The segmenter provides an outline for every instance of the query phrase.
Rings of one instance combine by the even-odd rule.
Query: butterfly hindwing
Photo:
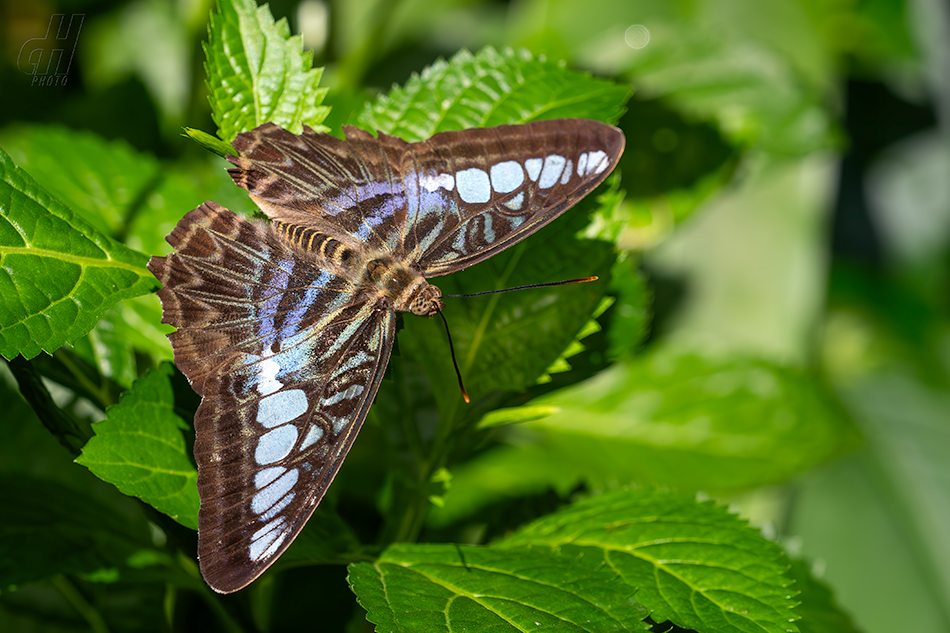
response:
[[[392,347],[394,314],[363,295],[347,281],[327,273],[288,248],[266,227],[247,221],[212,203],[207,203],[186,216],[169,237],[177,253],[150,261],[150,268],[163,283],[164,320],[179,329],[172,334],[176,361],[203,399],[195,418],[199,496],[199,559],[205,580],[218,591],[235,591],[252,581],[283,552],[306,522],[329,486],[367,413],[385,369]]]
[[[289,546],[315,510],[347,454],[375,396],[391,351],[394,316],[390,313],[379,319],[364,319],[339,350],[311,366],[282,374],[283,363],[296,361],[297,350],[291,347],[259,359],[242,359],[246,364],[232,372],[222,372],[215,397],[204,399],[197,412],[195,456],[199,466],[199,559],[204,578],[218,591],[230,592],[245,586],[266,569]],[[253,384],[259,393],[244,394],[244,400],[234,398],[235,384]],[[320,375],[315,368],[328,366],[333,369]]]

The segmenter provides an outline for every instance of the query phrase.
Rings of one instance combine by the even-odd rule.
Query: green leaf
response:
[[[582,566],[542,551],[521,550],[499,551],[485,547],[445,545],[391,545],[375,563],[357,563],[349,567],[349,582],[360,603],[367,611],[367,619],[375,624],[377,632],[503,631],[552,630],[560,632],[601,631],[605,632],[650,630],[641,621],[647,614],[633,599],[633,589],[618,582],[613,571]]]
[[[778,51],[754,39],[738,37],[732,30],[711,28],[704,22],[693,25],[684,21],[660,19],[650,22],[653,35],[648,46],[627,58],[629,62],[624,69],[644,98],[663,98],[692,118],[715,121],[724,135],[737,145],[757,146],[774,153],[801,155],[831,146],[835,141],[832,124],[824,102],[825,96],[808,84],[793,65]]]
[[[166,235],[186,212],[205,200],[209,193],[218,193],[222,181],[232,190],[236,189],[223,168],[227,162],[215,160],[211,170],[210,163],[163,165],[151,154],[135,151],[123,141],[109,141],[94,134],[53,126],[34,125],[18,127],[2,135],[4,147],[23,169],[74,211],[101,231],[135,249],[150,253],[167,252]]]
[[[112,237],[123,235],[134,209],[143,205],[148,194],[157,187],[161,176],[161,166],[153,156],[136,151],[122,140],[109,141],[90,132],[71,130],[57,126],[32,125],[19,127],[3,134],[3,146],[20,167],[28,172],[35,180],[100,231]]]
[[[0,590],[61,574],[91,573],[120,566],[136,551],[151,546],[147,530],[137,531],[122,516],[84,492],[19,472],[0,474],[0,504],[4,509],[4,517],[0,524]]]
[[[788,576],[789,562],[775,544],[766,540],[744,521],[713,502],[697,502],[692,498],[660,490],[622,490],[584,500],[535,522],[495,545],[502,548],[549,547],[565,560],[580,568],[609,569],[637,591],[636,599],[651,611],[651,618],[658,623],[669,621],[680,627],[704,631],[756,633],[784,633],[797,631],[793,582]]]
[[[552,405],[544,406],[540,406],[526,405],[526,406],[497,409],[489,412],[479,420],[478,426],[480,429],[524,423],[542,419],[559,411],[558,407]]]
[[[624,76],[633,84],[642,100],[661,100],[694,121],[713,121],[732,143],[743,147],[756,146],[770,152],[802,155],[828,147],[835,142],[828,88],[840,80],[835,49],[855,46],[843,32],[860,32],[858,48],[877,48],[879,41],[875,36],[885,24],[893,26],[898,7],[881,12],[886,3],[871,3],[868,13],[878,13],[882,18],[877,26],[857,18],[862,9],[822,5],[822,9],[787,1],[766,10],[761,2],[742,0],[733,3],[711,2],[691,3],[631,2],[627,0],[593,0],[583,3],[526,1],[511,26],[519,35],[519,40],[552,56],[569,57],[607,76]],[[626,40],[625,30],[633,25],[649,31],[642,47],[633,48]],[[902,28],[890,28],[887,33],[907,32]],[[663,128],[653,127],[649,136]]]
[[[73,455],[78,454],[82,445],[92,436],[90,420],[78,418],[60,408],[52,397],[37,368],[37,364],[21,358],[15,358],[7,362],[9,369],[17,384],[20,394],[29,404],[36,416],[57,441]]]
[[[795,610],[801,618],[798,623],[801,633],[859,633],[850,618],[837,604],[830,588],[812,574],[805,563],[800,560],[792,560],[791,575],[795,581],[795,588],[801,592],[798,597],[802,602]]]
[[[163,363],[158,369],[148,372],[144,378],[136,382],[131,390],[125,393],[118,404],[108,409],[107,419],[94,425],[95,435],[86,445],[77,461],[103,480],[113,484],[124,493],[141,499],[185,526],[196,529],[199,500],[196,484],[197,476],[183,432],[191,428],[174,411],[175,401],[170,377],[173,372],[171,364]]]
[[[500,52],[488,46],[475,55],[463,50],[446,62],[440,60],[412,78],[402,87],[396,88],[365,107],[357,123],[366,130],[378,130],[411,141],[426,139],[436,132],[567,117],[585,118],[614,123],[624,111],[624,105],[630,94],[629,86],[593,78],[588,74],[567,70],[564,65],[534,57],[525,50]]]
[[[630,256],[617,261],[611,272],[610,292],[616,299],[609,312],[609,324],[607,328],[608,348],[607,353],[609,358],[614,359],[630,356],[639,348],[648,332],[652,294],[645,280],[637,268],[638,261]]]
[[[277,569],[305,564],[313,564],[335,562],[344,554],[351,555],[359,549],[360,545],[358,537],[336,512],[319,506],[298,536],[273,567]]]
[[[273,122],[295,133],[301,133],[304,124],[324,132],[321,124],[329,110],[321,104],[327,89],[318,89],[323,69],[312,69],[312,52],[303,52],[303,42],[300,36],[291,37],[286,19],[275,22],[267,4],[259,8],[253,0],[220,0],[217,12],[212,14],[208,41],[203,46],[206,58],[206,84],[209,89],[213,120],[218,127],[218,137],[230,143],[238,134],[268,122]]]
[[[558,411],[541,419],[511,428],[508,442],[484,452],[453,469],[453,485],[445,500],[445,507],[432,513],[432,524],[443,525],[473,514],[477,509],[498,500],[537,493],[552,487],[564,495],[581,482],[596,486],[633,483],[665,485],[687,490],[728,491],[779,482],[839,454],[854,444],[857,436],[854,427],[815,380],[799,371],[760,360],[745,358],[720,359],[661,347],[644,356],[620,362],[583,382],[531,400],[531,407],[556,407]]]
[[[0,299],[0,354],[9,359],[18,354],[30,359],[42,351],[51,352],[65,343],[72,343],[90,331],[109,307],[120,300],[146,293],[157,286],[157,282],[145,267],[147,257],[112,240],[80,218],[49,194],[24,171],[16,166],[8,155],[0,149]]]
[[[230,143],[221,140],[216,137],[196,128],[184,127],[181,135],[190,139],[205,149],[219,156],[224,157],[231,155],[237,156],[238,152],[233,147]]]
[[[841,453],[857,438],[852,425],[814,379],[798,370],[751,358],[718,358],[671,348],[659,348],[643,357],[617,364],[585,382],[538,398],[533,405],[557,405],[561,411],[531,425],[535,429],[549,431],[547,438],[567,460],[572,453],[579,462],[613,479],[705,490],[728,490],[778,482]]]
[[[111,381],[125,389],[129,388],[137,377],[137,366],[133,344],[126,334],[127,328],[123,322],[124,304],[110,308],[92,331],[73,345],[71,349],[95,371],[90,373],[82,372],[86,368],[74,367],[73,372],[77,377],[98,393],[109,394],[109,399],[102,397],[92,399],[98,406],[103,407],[113,404],[115,400],[107,387],[107,382]],[[64,349],[56,352],[59,361],[65,361]]]
[[[173,359],[173,352],[167,336],[174,328],[160,322],[162,312],[159,298],[154,293],[124,301],[119,307],[119,315],[113,322],[116,332],[116,336],[124,338],[135,350],[150,355],[156,364],[162,361]]]

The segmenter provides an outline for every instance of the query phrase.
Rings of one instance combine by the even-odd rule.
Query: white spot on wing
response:
[[[271,428],[291,421],[307,412],[308,406],[306,395],[302,389],[291,389],[275,393],[262,399],[258,404],[256,420],[267,428]]]
[[[587,166],[587,174],[595,173],[598,174],[602,173],[607,167],[609,163],[605,152],[599,150],[590,153]]]
[[[537,181],[538,178],[541,172],[543,161],[541,158],[530,158],[525,161],[525,168],[531,181]]]
[[[343,400],[353,398],[360,395],[364,390],[363,385],[355,384],[345,390],[328,397],[324,397],[321,401],[321,406],[329,406],[337,403]]]
[[[251,509],[254,514],[262,514],[288,494],[296,483],[300,472],[296,469],[291,469],[265,487],[258,489],[251,501]]]
[[[345,416],[336,417],[328,415],[326,417],[329,419],[333,426],[334,435],[338,435],[347,425],[349,421],[349,418]]]
[[[283,516],[272,520],[254,533],[251,537],[252,541],[249,548],[249,557],[253,560],[260,560],[269,556],[277,549],[286,536],[286,520]]]
[[[485,239],[488,243],[493,243],[496,238],[492,223],[492,216],[487,214],[483,216],[484,218],[484,224],[482,232]]]
[[[264,359],[259,366],[259,381],[257,385],[258,392],[262,395],[267,395],[275,392],[282,388],[283,384],[275,379],[280,369],[280,365],[275,361],[271,359]]]
[[[523,204],[524,198],[524,192],[522,192],[510,200],[506,201],[504,204],[506,207],[514,211],[517,211],[521,209]]]
[[[303,450],[314,444],[322,438],[323,434],[323,430],[317,425],[311,425],[300,447]]]
[[[492,166],[490,170],[492,186],[497,193],[509,193],[517,189],[524,181],[524,171],[519,163],[515,161],[506,161]]]
[[[453,249],[458,252],[464,252],[466,243],[466,233],[467,225],[463,225],[465,226],[460,227],[453,242]]]
[[[450,191],[455,187],[455,180],[451,174],[443,173],[438,175],[423,175],[419,177],[419,184],[422,188],[431,193],[439,189],[440,187]]]
[[[557,155],[550,155],[546,157],[539,181],[538,186],[543,189],[552,187],[558,180],[561,176],[566,160],[563,156]]]
[[[573,164],[572,160],[568,159],[560,182],[562,185],[566,185],[569,181],[572,175],[573,171]]]
[[[255,461],[261,465],[273,463],[283,459],[289,455],[297,441],[298,433],[295,427],[291,425],[284,425],[270,431],[261,436],[258,440],[255,452]]]
[[[261,555],[262,558],[268,558],[275,554],[277,550],[285,539],[287,535],[287,531],[283,531],[270,546]]]
[[[588,154],[585,152],[580,155],[578,159],[577,166],[577,172],[578,176],[584,176],[588,159]]]
[[[482,169],[474,168],[470,168],[457,173],[456,177],[458,192],[461,199],[467,203],[484,203],[489,201],[491,196],[491,188],[488,174]]]
[[[254,483],[255,488],[259,489],[263,488],[287,471],[285,468],[277,466],[264,469],[255,474]]]
[[[285,496],[276,504],[259,517],[258,520],[264,522],[272,520],[275,517],[291,503],[295,496],[295,493],[291,492]]]

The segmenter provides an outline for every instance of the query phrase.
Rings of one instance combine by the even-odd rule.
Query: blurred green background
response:
[[[654,292],[650,339],[721,354],[741,354],[799,366],[824,378],[862,435],[848,454],[783,484],[727,498],[790,551],[807,557],[863,631],[950,632],[950,219],[950,4],[942,0],[556,0],[478,1],[304,0],[270,2],[275,17],[286,17],[325,71],[331,129],[349,121],[369,97],[461,48],[519,47],[634,86],[635,97],[621,123],[629,141],[621,166],[631,221],[620,242],[635,255]],[[66,0],[59,2],[1,0],[0,143],[52,123],[120,140],[163,161],[211,165],[205,151],[179,136],[182,125],[213,131],[205,90],[201,45],[212,3],[205,0]],[[63,79],[40,86],[29,57],[59,14],[72,21],[75,54]]]

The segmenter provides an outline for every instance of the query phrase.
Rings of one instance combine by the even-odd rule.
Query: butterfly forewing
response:
[[[399,165],[408,143],[389,135],[378,138],[355,128],[346,128],[346,141],[305,128],[303,135],[295,135],[273,124],[266,124],[250,132],[239,135],[233,143],[242,156],[228,158],[237,168],[229,170],[236,183],[249,191],[252,198],[268,217],[293,225],[310,227],[343,240],[351,247],[400,254],[400,232],[405,223],[406,194],[398,173]]]
[[[438,134],[424,142],[411,145],[404,162],[403,177],[408,183],[418,182],[418,207],[410,209],[410,221],[405,243],[411,260],[417,261],[427,277],[456,272],[485,259],[515,243],[547,224],[590,192],[611,172],[623,149],[623,135],[614,127],[593,121],[567,119]]]
[[[173,335],[177,363],[203,398],[195,417],[199,496],[199,558],[203,575],[216,591],[235,591],[252,581],[283,552],[306,522],[330,484],[368,411],[389,357],[392,343],[394,314],[368,298],[343,279],[328,274],[287,248],[266,228],[241,219],[216,205],[206,203],[184,218],[170,239],[178,250],[165,258],[153,258],[149,268],[163,281],[164,320],[178,328]]]
[[[459,271],[500,251],[547,224],[599,184],[615,166],[625,143],[619,129],[598,122],[569,119],[438,134],[420,144],[346,127],[345,141],[309,130],[298,136],[269,123],[237,137],[230,175],[275,223],[272,228],[242,219],[214,203],[206,203],[185,216],[167,239],[177,252],[150,260],[149,268],[162,282],[163,321],[179,329],[170,335],[177,364],[203,399],[195,418],[199,494],[199,556],[203,576],[216,591],[230,592],[249,584],[285,550],[312,513],[336,473],[372,403],[392,350],[395,310],[412,310],[412,296],[439,296],[422,278]]]
[[[252,197],[271,219],[313,228],[371,250],[381,249],[420,268],[428,278],[457,271],[493,255],[547,224],[596,187],[613,170],[625,144],[619,129],[593,120],[562,119],[518,125],[440,133],[423,142],[411,144],[383,133],[377,138],[357,128],[345,127],[346,141],[307,129],[299,137],[270,124],[239,136],[235,143],[243,156],[228,158],[239,168],[230,170],[233,180],[250,191]]]

